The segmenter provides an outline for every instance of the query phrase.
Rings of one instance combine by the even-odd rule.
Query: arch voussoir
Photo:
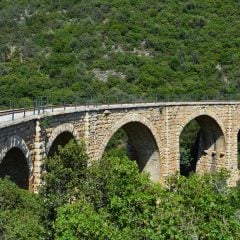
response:
[[[25,157],[26,158],[29,170],[29,175],[32,176],[33,172],[33,163],[31,157],[30,151],[24,140],[20,137],[16,135],[7,139],[7,140],[1,148],[0,153],[0,164],[8,152],[13,148],[17,148],[21,150]]]
[[[189,115],[184,118],[179,128],[176,132],[177,136],[176,141],[178,145],[178,160],[180,164],[180,173],[187,176],[191,171],[195,171],[201,173],[215,171],[223,167],[227,167],[226,156],[226,147],[225,134],[226,134],[224,125],[219,116],[213,112],[204,109],[195,112]],[[180,139],[186,126],[186,131],[193,120],[196,120],[200,128],[196,132],[196,136],[197,136],[194,140],[192,139],[194,147],[187,148],[190,152],[191,158],[190,162],[190,166],[180,162],[181,157],[180,152]],[[186,135],[185,140],[186,142]]]
[[[46,154],[48,154],[51,147],[57,137],[61,134],[65,132],[71,133],[74,139],[78,142],[80,141],[78,133],[75,129],[73,124],[65,123],[58,126],[53,130],[51,135],[47,143],[46,148]]]
[[[122,118],[114,124],[112,126],[109,130],[107,134],[105,136],[103,142],[100,147],[98,152],[96,156],[96,160],[99,160],[102,156],[107,145],[112,136],[121,128],[126,124],[134,122],[137,122],[142,124],[149,129],[154,139],[158,149],[158,150],[160,154],[160,143],[158,134],[157,130],[151,122],[151,121],[139,114],[130,114],[128,115],[127,115]]]
[[[181,133],[188,123],[192,121],[192,120],[197,118],[198,117],[205,115],[209,117],[215,121],[218,124],[224,135],[225,137],[225,127],[222,121],[218,115],[212,111],[208,110],[207,111],[203,109],[204,110],[199,110],[195,112],[190,115],[186,116],[181,122],[179,129],[177,132],[177,138],[179,138],[181,134]]]

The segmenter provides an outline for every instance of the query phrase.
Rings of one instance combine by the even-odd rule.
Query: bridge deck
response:
[[[54,106],[42,107],[38,109],[34,108],[22,109],[16,109],[10,110],[0,111],[0,128],[15,124],[22,122],[28,121],[32,119],[37,119],[41,118],[45,116],[59,115],[67,113],[75,112],[79,112],[96,111],[100,110],[119,109],[133,108],[156,107],[186,106],[217,105],[240,105],[240,101],[204,101],[199,102],[168,102],[146,103],[112,104],[111,105],[107,104],[103,105],[87,105],[75,106],[71,105],[61,106]]]

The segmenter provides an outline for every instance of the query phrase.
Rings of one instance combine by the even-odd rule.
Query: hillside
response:
[[[113,95],[123,96],[134,95],[149,96],[157,94],[211,94],[236,93],[240,84],[240,2],[236,0],[198,0],[194,1],[158,0],[54,0],[0,0],[0,104],[8,104],[10,97],[27,100],[40,96],[47,96],[54,101],[73,101],[77,98]]]

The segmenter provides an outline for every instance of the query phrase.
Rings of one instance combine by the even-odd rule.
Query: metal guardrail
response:
[[[21,117],[25,118],[27,113],[32,112],[32,115],[37,115],[44,114],[47,110],[51,112],[54,112],[54,110],[59,109],[64,109],[64,110],[68,107],[73,107],[77,108],[77,105],[67,104],[69,105],[65,104],[67,105],[58,105],[60,106],[54,105],[48,105],[37,107],[24,108],[16,109],[12,109],[8,110],[0,111],[0,117],[3,116],[10,115],[12,116],[12,120],[15,120],[15,115],[19,113],[23,113],[23,116]]]
[[[219,101],[217,102],[240,101],[240,94],[224,95],[198,95],[194,94],[180,95],[174,95],[167,95],[145,96],[135,96],[131,95],[123,96],[113,96],[89,97],[76,97],[76,99],[70,103],[62,102],[59,103],[52,101],[45,97],[41,97],[36,100],[32,100],[26,104],[25,102],[14,100],[16,101],[10,101],[8,106],[5,104],[0,107],[5,110],[0,111],[0,116],[12,115],[12,120],[15,120],[15,115],[19,113],[23,113],[23,118],[26,117],[26,113],[32,112],[33,115],[38,115],[43,113],[46,111],[52,111],[52,112],[56,109],[60,108],[64,110],[69,107],[89,106],[92,105],[97,106],[101,105],[120,104],[142,103],[171,102],[201,102],[205,101],[212,102]]]

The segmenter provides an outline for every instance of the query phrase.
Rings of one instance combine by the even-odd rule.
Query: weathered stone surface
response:
[[[40,116],[25,118],[22,122],[19,120],[1,124],[0,122],[0,164],[9,150],[13,148],[19,148],[24,154],[29,167],[29,177],[30,189],[36,192],[40,183],[41,185],[41,173],[43,164],[43,160],[48,154],[51,147],[56,143],[63,144],[67,142],[62,138],[71,136],[78,141],[85,140],[87,151],[92,162],[100,159],[110,139],[119,128],[123,128],[127,134],[131,145],[135,147],[138,157],[138,162],[140,170],[149,172],[151,177],[154,181],[163,182],[169,175],[179,171],[180,160],[179,145],[179,140],[181,133],[184,128],[191,120],[196,119],[202,127],[204,138],[201,139],[201,145],[198,150],[199,152],[199,160],[197,164],[197,172],[201,173],[217,170],[221,168],[226,168],[232,173],[229,182],[232,186],[239,178],[239,174],[237,160],[237,137],[240,127],[240,103],[232,102],[203,102],[199,103],[159,103],[89,106],[83,110],[67,111],[59,113],[54,113]]]

